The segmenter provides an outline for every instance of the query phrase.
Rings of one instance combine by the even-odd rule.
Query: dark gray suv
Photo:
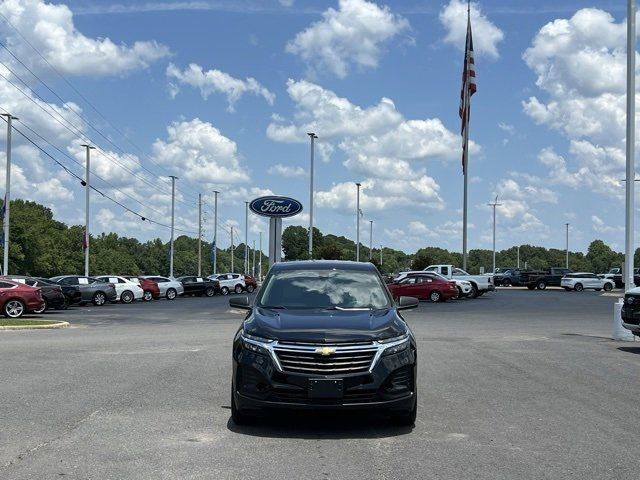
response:
[[[52,277],[50,280],[61,286],[70,303],[68,304],[78,304],[83,305],[90,302],[97,306],[102,306],[107,302],[112,302],[117,301],[117,296],[115,288],[113,284],[106,283],[92,277],[71,275],[61,276]]]

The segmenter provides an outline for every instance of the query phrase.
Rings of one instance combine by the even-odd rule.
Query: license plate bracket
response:
[[[330,399],[338,399],[343,397],[343,379],[309,379],[308,384],[308,394],[309,398]]]

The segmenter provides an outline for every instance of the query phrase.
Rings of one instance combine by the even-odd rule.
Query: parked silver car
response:
[[[97,306],[101,306],[108,302],[114,302],[118,299],[116,291],[113,284],[103,282],[93,277],[80,276],[76,275],[69,275],[65,276],[58,276],[49,279],[62,287],[63,292],[69,300],[69,304],[79,303],[81,305],[91,302]]]
[[[182,295],[184,292],[184,287],[181,282],[175,279],[169,277],[157,276],[143,276],[143,278],[147,278],[152,280],[156,282],[160,290],[160,296],[165,298],[171,300],[175,299],[178,295]]]

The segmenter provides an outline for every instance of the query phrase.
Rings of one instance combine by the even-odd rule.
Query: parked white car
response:
[[[439,274],[450,280],[461,280],[468,281],[471,285],[472,290],[468,297],[475,298],[482,295],[487,292],[494,291],[495,287],[493,279],[493,274],[477,275],[471,275],[461,269],[457,268],[452,265],[430,265],[424,269],[424,271],[440,273]]]
[[[436,272],[429,272],[436,276],[448,281],[455,281],[459,293],[458,298],[463,298],[471,294],[473,289],[471,283],[465,280],[454,278],[447,278],[440,274]],[[424,271],[409,271],[405,272],[401,272],[393,281],[400,281],[409,274],[415,274],[424,273]]]
[[[221,291],[222,295],[228,295],[231,291],[239,294],[243,292],[246,286],[244,276],[240,274],[234,273],[226,273],[222,274],[213,274],[206,277],[212,280],[217,280],[220,284]]]
[[[597,291],[605,290],[606,291],[611,291],[615,286],[614,280],[602,278],[593,273],[585,272],[567,273],[561,280],[561,287],[568,291],[570,290],[581,291],[585,289],[593,289]]]
[[[94,277],[106,283],[110,283],[114,285],[118,299],[123,303],[128,304],[134,301],[143,299],[144,291],[137,283],[120,276],[115,276],[106,275]]]
[[[166,277],[160,276],[145,276],[142,278],[147,278],[153,280],[158,284],[160,291],[160,296],[165,298],[169,300],[173,300],[179,295],[183,295],[184,291],[184,287],[181,282],[173,278]]]

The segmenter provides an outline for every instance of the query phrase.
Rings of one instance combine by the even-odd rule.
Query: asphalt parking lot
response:
[[[72,327],[62,330],[0,331],[0,479],[240,479],[266,478],[343,479],[369,478],[488,479],[640,479],[640,422],[637,411],[640,400],[640,344],[609,341],[614,298],[595,292],[534,291],[507,289],[476,299],[426,305],[405,314],[419,342],[419,413],[415,428],[395,428],[382,416],[296,414],[271,417],[253,426],[237,427],[230,420],[230,344],[243,315],[228,308],[228,297],[203,298],[78,308],[45,316],[71,321]]]

